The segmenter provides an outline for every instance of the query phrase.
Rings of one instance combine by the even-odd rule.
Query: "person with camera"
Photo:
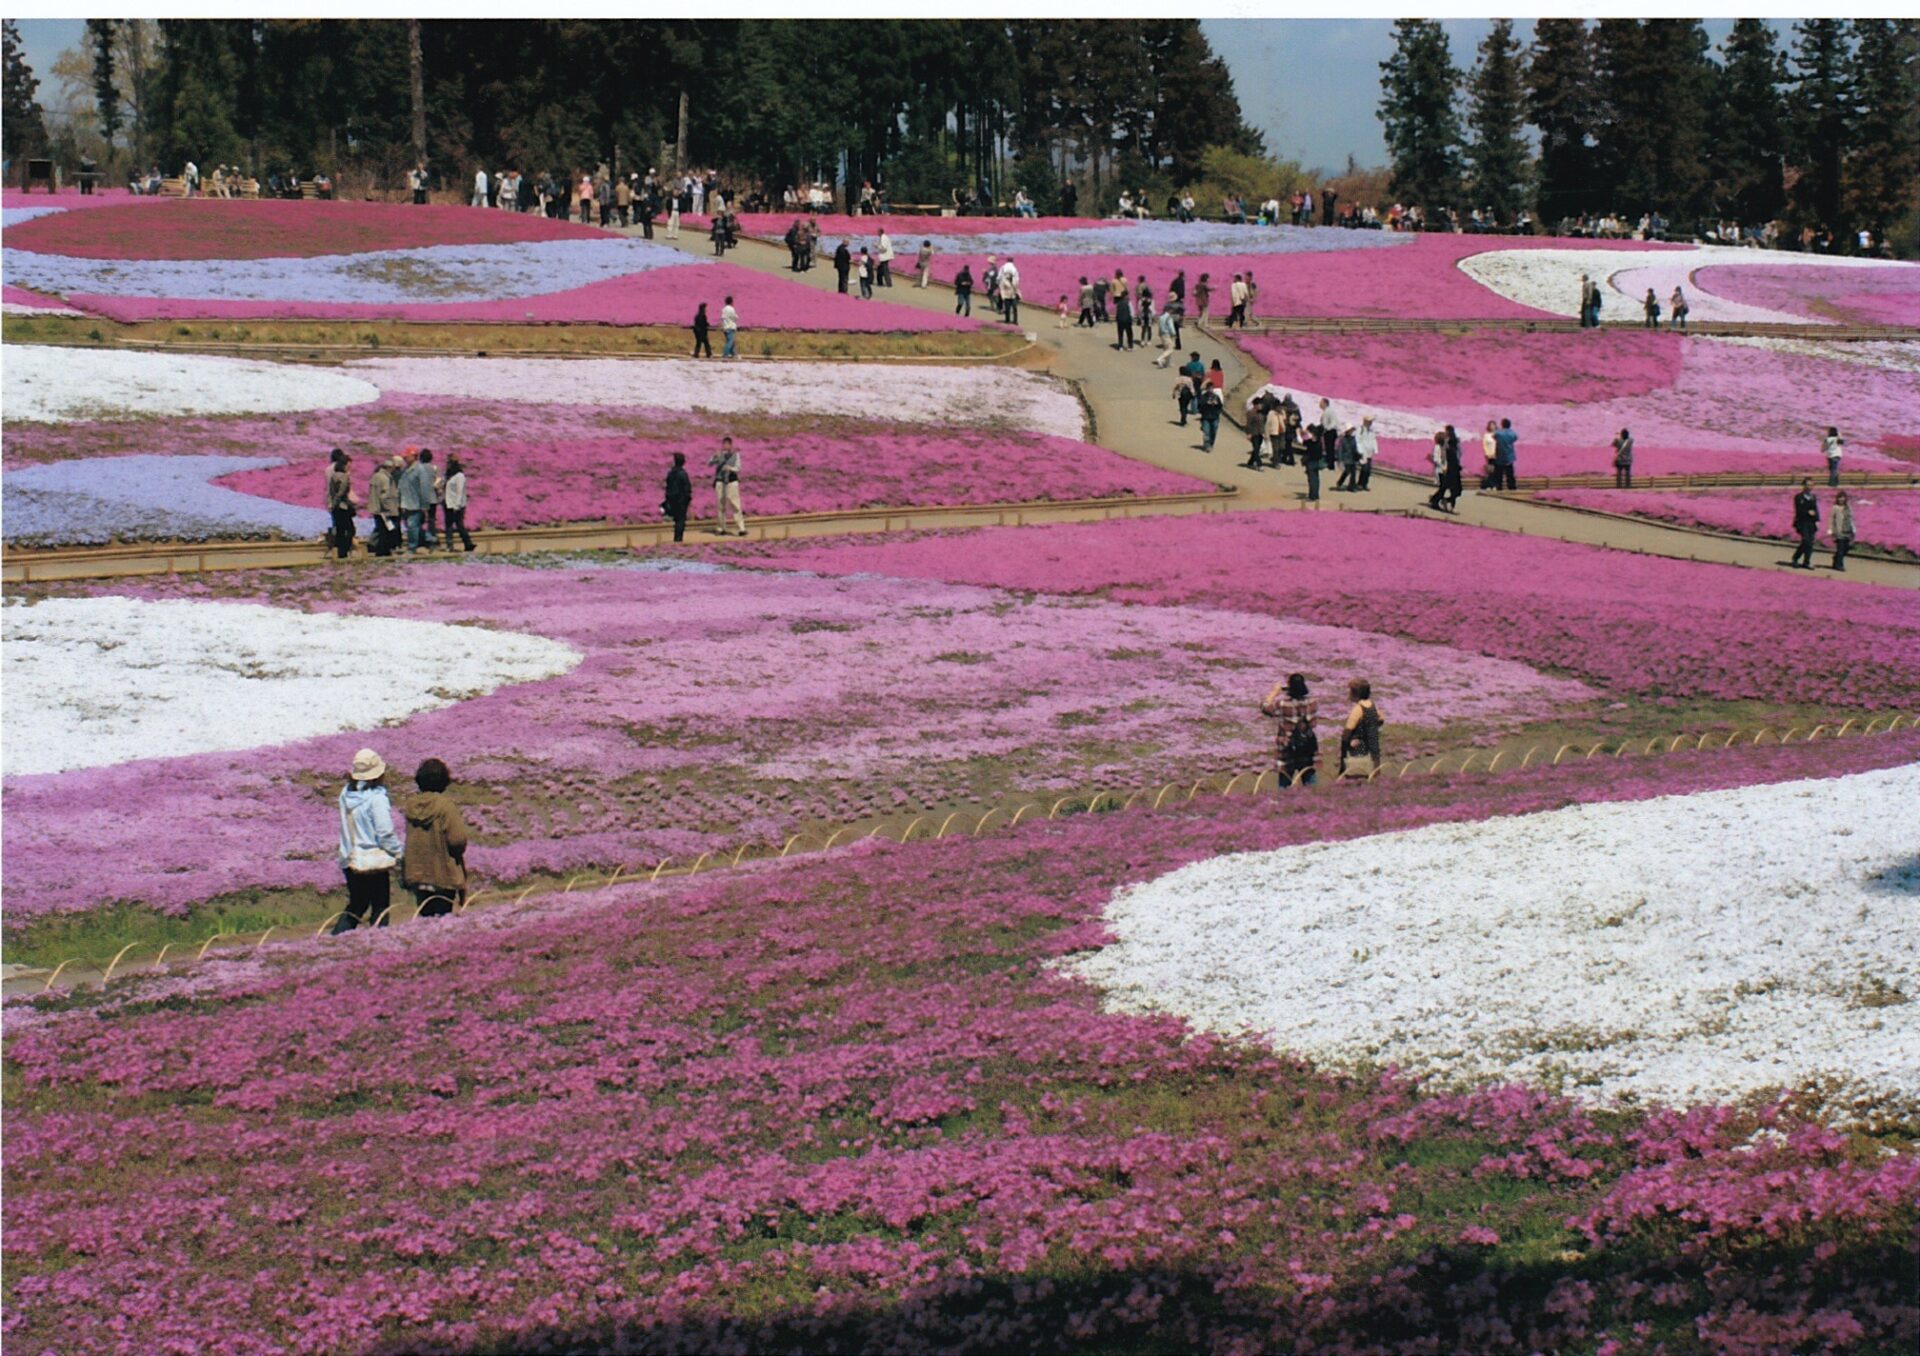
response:
[[[1276,740],[1276,762],[1279,775],[1278,789],[1284,791],[1293,785],[1312,785],[1317,778],[1318,742],[1313,726],[1317,715],[1317,703],[1311,698],[1304,674],[1294,672],[1283,683],[1274,685],[1261,704],[1262,714],[1277,721]]]

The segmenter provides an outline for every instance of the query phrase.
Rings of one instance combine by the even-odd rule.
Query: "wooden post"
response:
[[[689,95],[683,90],[679,95],[677,133],[675,145],[675,159],[674,166],[676,174],[684,174],[687,161],[687,146],[689,111]]]

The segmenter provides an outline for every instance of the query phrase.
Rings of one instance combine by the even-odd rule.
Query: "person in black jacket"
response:
[[[1793,498],[1793,525],[1800,542],[1793,553],[1791,564],[1795,568],[1810,569],[1819,519],[1819,505],[1809,479],[1803,479],[1801,490]]]
[[[678,543],[684,540],[684,532],[692,497],[690,478],[685,468],[686,458],[684,452],[674,452],[673,463],[666,477],[662,512],[674,522],[674,541]]]
[[[707,303],[701,302],[698,306],[692,326],[694,345],[691,356],[698,357],[703,355],[709,358],[713,356],[709,339],[710,323],[707,312]]]
[[[833,263],[837,278],[837,291],[844,295],[848,293],[849,277],[852,265],[852,257],[847,240],[843,237],[839,242],[833,256]]]

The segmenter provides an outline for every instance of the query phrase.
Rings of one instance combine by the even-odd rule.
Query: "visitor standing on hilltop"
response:
[[[674,524],[674,542],[682,542],[692,499],[691,479],[685,468],[686,456],[684,452],[674,452],[673,463],[666,476],[662,511]]]
[[[730,437],[724,437],[719,451],[710,456],[709,465],[713,474],[717,513],[716,531],[718,535],[729,535],[726,524],[729,511],[734,516],[738,530],[731,534],[743,537],[747,535],[740,489],[741,459]]]
[[[1495,452],[1496,489],[1516,490],[1517,434],[1512,428],[1510,420],[1502,417],[1498,431],[1494,434]]]
[[[691,357],[704,356],[710,359],[713,355],[710,343],[710,323],[707,311],[707,303],[702,302],[697,305],[696,314],[692,323],[694,345]]]
[[[346,559],[351,553],[355,532],[354,509],[359,500],[352,488],[350,475],[351,457],[341,449],[335,447],[331,454],[331,468],[327,479],[326,496],[332,523],[330,538],[339,559]]]
[[[1826,461],[1828,470],[1828,486],[1837,487],[1840,482],[1840,465],[1844,450],[1844,442],[1836,426],[1829,426],[1822,442],[1822,454]]]

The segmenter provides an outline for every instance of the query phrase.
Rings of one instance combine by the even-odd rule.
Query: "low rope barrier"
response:
[[[1904,713],[1848,718],[1836,726],[1823,722],[1776,731],[1770,727],[1736,728],[1719,743],[1717,732],[1621,739],[1609,754],[1609,741],[1530,744],[1510,771],[1527,771],[1539,757],[1549,769],[1567,761],[1586,762],[1603,755],[1616,758],[1731,749],[1746,738],[1746,747],[1803,743],[1920,729],[1920,715]],[[1257,798],[1268,785],[1279,786],[1280,771],[1269,768],[1119,791],[1104,788],[1088,794],[1072,793],[1047,801],[1036,799],[986,808],[985,812],[951,811],[921,841],[980,836],[997,817],[1009,832],[1031,816],[1049,823],[1065,813],[1097,813],[1102,805],[1124,813],[1151,796],[1149,809],[1158,810],[1171,796],[1181,805],[1192,803],[1202,793],[1234,797],[1249,778],[1246,794]],[[776,852],[771,844],[747,842],[731,853],[707,851],[682,868],[669,856],[646,868],[616,864],[603,880],[591,872],[574,873],[555,893],[570,894],[583,880],[589,889],[605,888],[622,880],[656,882],[663,876],[688,877],[741,865],[752,851],[764,852],[759,861],[781,861],[797,850],[809,853],[829,851],[860,829],[859,823],[822,831],[794,833]],[[1290,790],[1343,783],[1399,782],[1410,776],[1459,776],[1476,769],[1490,776],[1517,752],[1512,748],[1450,752],[1403,761],[1395,774],[1387,766],[1344,769],[1329,778],[1307,783],[1308,768],[1287,779]],[[141,943],[129,943],[115,955],[97,981],[103,987],[117,975],[157,973],[171,951],[191,943],[168,942],[144,966],[121,968],[122,960]],[[453,914],[465,913],[485,897],[506,898],[504,891],[486,887],[461,900],[440,893],[421,899],[409,921],[419,920],[429,902],[445,901]],[[879,838],[905,845],[932,815],[920,812],[901,829],[880,822],[851,842]],[[70,967],[87,964],[81,956],[62,959],[40,984],[38,992],[47,993]],[[203,939],[193,959],[200,963],[214,945],[238,935],[222,931]],[[255,955],[272,935],[295,925],[270,925],[246,950]],[[324,919],[311,936],[316,941],[348,914],[340,910]],[[386,927],[394,911],[390,904],[365,926]],[[537,881],[520,890],[512,902],[522,903],[539,888]]]

